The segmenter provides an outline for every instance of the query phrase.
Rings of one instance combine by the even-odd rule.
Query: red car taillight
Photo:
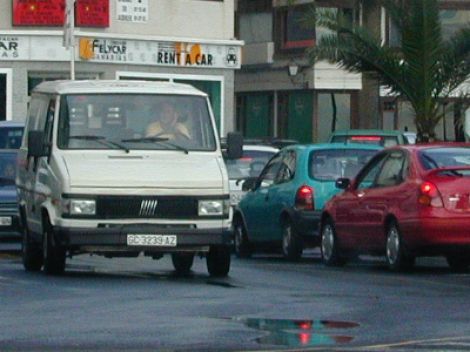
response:
[[[314,189],[306,185],[303,185],[297,190],[295,198],[295,207],[302,210],[313,210],[314,208],[314,200],[313,198],[314,194]]]
[[[443,207],[443,202],[440,194],[435,184],[427,181],[423,183],[422,183],[420,187],[420,193],[418,198],[418,202],[423,205],[427,206],[438,207]]]

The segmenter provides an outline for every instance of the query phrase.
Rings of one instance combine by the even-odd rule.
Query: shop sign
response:
[[[79,43],[79,56],[81,60],[100,62],[126,62],[130,64],[154,65],[163,66],[174,66],[216,68],[240,68],[240,47],[215,45],[197,43],[173,42],[142,41],[136,40],[122,40],[87,38],[80,38]]]
[[[24,41],[18,37],[12,36],[0,36],[0,60],[13,60],[24,59],[24,55],[21,54],[26,50],[26,46],[24,45]]]
[[[80,38],[79,45],[79,53],[80,59],[88,61],[117,62],[127,62],[127,44],[125,40],[94,39],[88,38]]]
[[[117,20],[126,22],[135,23],[146,23],[148,20],[148,0],[117,0],[116,6],[117,16]]]

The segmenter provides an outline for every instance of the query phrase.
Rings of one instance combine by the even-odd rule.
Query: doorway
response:
[[[6,84],[7,78],[6,74],[1,74],[0,72],[0,121],[2,121],[6,120],[6,107],[7,101],[6,102],[7,95],[6,89],[7,90]]]
[[[0,68],[0,121],[8,120],[12,120],[12,69],[4,69]]]

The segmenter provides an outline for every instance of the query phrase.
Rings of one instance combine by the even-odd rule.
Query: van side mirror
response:
[[[242,157],[243,155],[243,137],[241,133],[235,132],[231,132],[227,134],[227,158],[230,159],[238,159]]]
[[[39,157],[46,156],[46,149],[44,143],[44,131],[35,130],[34,131],[30,131],[28,134],[28,157],[30,156],[35,157]]]
[[[350,186],[351,182],[350,179],[346,178],[340,178],[336,180],[335,184],[336,188],[341,189],[346,189]]]

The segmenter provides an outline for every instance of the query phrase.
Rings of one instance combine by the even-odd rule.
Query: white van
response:
[[[190,272],[195,254],[203,254],[206,258],[209,275],[226,276],[230,269],[231,217],[228,178],[221,151],[214,120],[207,95],[188,85],[163,82],[119,81],[58,81],[41,83],[32,93],[23,141],[19,152],[17,180],[20,214],[24,230],[22,245],[23,264],[27,271],[38,271],[43,267],[47,274],[59,274],[64,271],[66,258],[83,253],[92,253],[110,257],[147,255],[157,259],[170,252],[175,269],[179,273]],[[161,114],[165,105],[172,105],[177,121],[173,122],[184,135],[156,133],[150,135],[164,125]],[[228,154],[235,158],[241,157],[241,135],[229,133]]]

